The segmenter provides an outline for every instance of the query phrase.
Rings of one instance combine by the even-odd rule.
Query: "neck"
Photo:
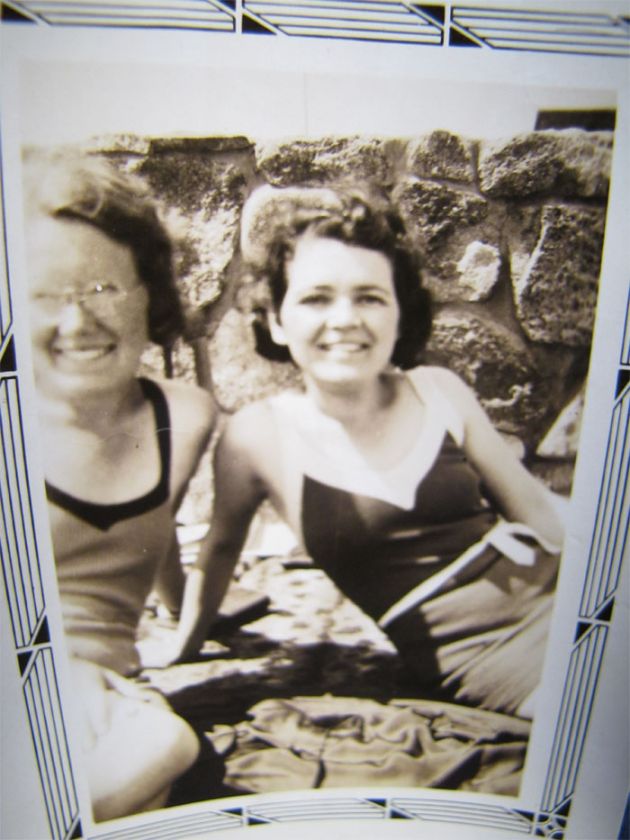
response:
[[[47,427],[62,425],[93,432],[98,435],[109,434],[121,423],[137,410],[142,401],[142,393],[139,381],[133,378],[124,389],[119,386],[111,391],[83,394],[75,399],[61,398],[40,392],[38,400],[40,415]]]
[[[314,402],[320,412],[338,421],[349,430],[369,427],[373,422],[376,415],[384,408],[389,405],[393,396],[393,384],[383,375],[374,379],[369,385],[359,384],[355,387],[348,387],[347,385],[326,387],[307,380],[306,387],[307,393]]]

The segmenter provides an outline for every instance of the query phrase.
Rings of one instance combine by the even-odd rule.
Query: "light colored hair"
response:
[[[33,218],[41,215],[77,221],[92,225],[118,243],[128,246],[132,252],[139,278],[147,289],[149,297],[148,317],[149,335],[153,342],[168,347],[184,330],[184,320],[174,278],[171,240],[159,218],[156,204],[144,182],[139,178],[120,171],[109,161],[102,157],[64,148],[53,150],[26,150],[23,156],[24,191],[26,224]]]

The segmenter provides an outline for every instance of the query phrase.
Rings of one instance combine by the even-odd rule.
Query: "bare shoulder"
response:
[[[457,407],[461,409],[469,408],[472,405],[476,404],[477,400],[473,390],[460,376],[448,368],[439,366],[424,366],[415,369],[409,372],[413,377],[415,373],[419,378],[423,375],[428,375],[437,388]]]
[[[230,497],[229,488],[235,488],[241,505],[258,504],[269,492],[274,483],[278,465],[278,438],[272,409],[266,401],[257,401],[242,408],[226,421],[216,448],[214,465],[215,477],[225,494]]]
[[[159,385],[165,396],[169,407],[172,454],[171,486],[174,499],[178,505],[189,481],[197,469],[201,458],[208,447],[216,423],[218,412],[214,399],[208,392],[194,385],[175,380],[160,381]]]
[[[267,400],[260,400],[249,404],[240,409],[227,420],[222,437],[223,445],[228,447],[251,455],[256,461],[264,450],[274,446],[276,427],[272,408]]]
[[[218,412],[215,400],[209,392],[197,386],[177,380],[167,380],[159,382],[168,402],[172,428],[175,433],[187,433],[196,437],[208,437],[212,430],[216,421]]]

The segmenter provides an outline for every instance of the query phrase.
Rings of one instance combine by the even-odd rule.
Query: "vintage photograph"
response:
[[[386,85],[376,90],[372,117],[360,111],[355,132],[342,108],[337,119],[319,107],[332,79],[312,73],[303,86],[303,118],[281,117],[282,131],[248,117],[174,123],[87,117],[71,95],[49,123],[56,101],[25,101],[18,140],[23,284],[41,472],[50,540],[44,561],[54,565],[60,623],[50,622],[51,635],[66,663],[60,697],[72,693],[71,761],[87,790],[93,824],[181,806],[297,791],[450,791],[519,801],[531,738],[551,677],[549,646],[586,396],[605,235],[617,117],[615,93],[529,87],[519,108],[511,85],[445,85],[445,99],[417,106],[424,112],[388,127]],[[107,67],[91,67],[96,101],[115,85]],[[141,108],[144,84],[135,80],[121,113]],[[54,75],[82,88],[78,67],[59,65]],[[278,95],[278,73],[256,83]],[[23,77],[26,90],[43,70],[32,64]],[[358,85],[351,76],[337,80],[346,93]],[[405,93],[415,103],[422,85],[413,82]]]
[[[25,224],[34,367],[44,442],[46,489],[65,634],[86,706],[86,757],[97,820],[166,804],[175,782],[180,803],[189,797],[348,785],[432,786],[517,795],[543,658],[563,536],[563,506],[570,493],[601,257],[615,112],[577,117],[588,125],[535,130],[496,143],[439,130],[412,138],[328,137],[257,144],[255,138],[111,138],[104,149],[24,150]],[[186,491],[215,431],[220,433],[211,468],[200,472],[190,499]],[[178,232],[173,242],[152,197]],[[207,750],[212,764],[197,764]]]

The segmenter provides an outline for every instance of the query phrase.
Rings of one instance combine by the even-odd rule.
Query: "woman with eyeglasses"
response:
[[[149,342],[168,347],[182,331],[185,323],[174,283],[171,242],[141,181],[122,174],[102,158],[63,153],[27,155],[24,163],[27,260],[33,360],[50,522],[66,641],[83,710],[83,742],[95,820],[109,819],[164,805],[173,782],[195,761],[199,746],[192,728],[173,712],[165,698],[132,680],[141,668],[135,635],[148,594],[154,589],[171,610],[179,609],[184,583],[175,533],[175,514],[213,428],[216,412],[213,398],[199,387],[170,380],[160,382],[138,375],[141,357]]]

